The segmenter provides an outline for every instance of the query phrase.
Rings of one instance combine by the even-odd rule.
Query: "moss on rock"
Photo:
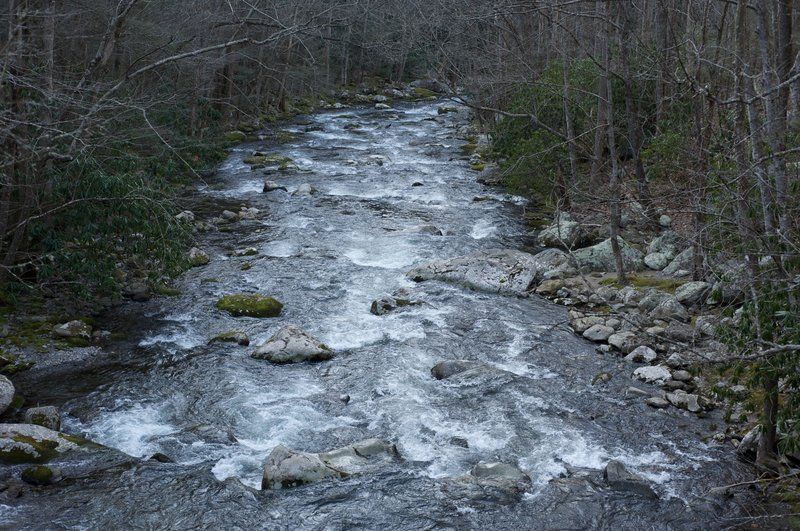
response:
[[[222,297],[217,303],[216,306],[219,310],[226,311],[234,316],[265,317],[277,317],[281,312],[283,304],[271,297],[254,294],[235,294]]]
[[[246,140],[247,136],[245,132],[239,131],[230,131],[223,134],[226,141],[233,142],[242,142]]]
[[[27,467],[21,474],[21,479],[27,483],[38,486],[43,486],[51,484],[53,482],[55,475],[54,471],[49,467],[41,465]]]

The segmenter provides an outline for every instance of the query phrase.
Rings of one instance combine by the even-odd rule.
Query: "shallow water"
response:
[[[731,449],[701,442],[714,432],[710,422],[676,410],[654,411],[626,393],[634,367],[611,354],[603,355],[565,328],[566,310],[543,300],[482,293],[434,281],[416,285],[404,275],[415,264],[491,248],[529,248],[521,215],[526,202],[477,184],[455,134],[466,113],[438,115],[436,102],[383,111],[360,109],[309,116],[314,127],[295,125],[296,139],[280,146],[261,142],[238,146],[213,178],[199,188],[198,196],[254,206],[265,212],[263,219],[238,223],[229,231],[197,236],[212,258],[210,265],[190,270],[178,283],[182,296],[126,305],[107,316],[108,325],[128,332],[131,342],[113,348],[113,364],[77,377],[86,381],[51,385],[41,394],[67,411],[63,428],[143,459],[159,451],[176,461],[172,464],[147,462],[121,475],[57,484],[38,496],[19,499],[4,516],[12,527],[38,527],[45,514],[54,527],[229,528],[565,528],[711,528],[728,526],[741,511],[734,501],[707,501],[701,496],[713,486],[742,480],[749,472],[732,460]],[[305,451],[326,451],[371,436],[395,442],[402,459],[373,474],[275,492],[259,492],[264,457],[279,443]],[[448,494],[447,478],[465,474],[480,461],[514,462],[533,479],[532,489],[519,500],[463,499]],[[301,326],[338,352],[330,362],[279,366],[249,358],[249,352],[287,322]],[[277,319],[234,318],[215,310],[217,298],[232,292],[258,292],[276,297],[286,305]],[[602,468],[613,457],[652,482],[661,499],[654,501],[610,490],[602,484]],[[429,368],[442,359],[473,359],[509,372],[504,378],[434,381]],[[368,312],[373,300],[400,287],[412,288],[424,303],[379,317]],[[298,169],[265,174],[241,162],[257,148],[289,156]],[[208,342],[214,335],[237,329],[250,334],[251,348]],[[264,179],[274,180],[290,190],[261,194]],[[252,246],[260,251],[256,257],[229,257],[230,251]],[[317,190],[311,197],[290,195],[303,182]],[[609,384],[592,385],[593,377],[604,370],[614,375]],[[435,225],[443,235],[420,233],[422,225]]]

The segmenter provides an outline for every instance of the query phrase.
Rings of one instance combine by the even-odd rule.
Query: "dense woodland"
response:
[[[55,292],[71,287],[114,292],[120,262],[136,263],[157,275],[179,273],[186,239],[190,236],[175,218],[174,190],[223,157],[224,131],[256,128],[287,113],[307,111],[347,89],[357,91],[421,78],[438,80],[446,94],[471,106],[492,143],[485,156],[497,161],[505,183],[551,209],[598,209],[607,213],[611,237],[619,231],[622,213],[634,201],[655,221],[663,208],[672,213],[694,245],[694,277],[734,279],[739,289],[726,312],[740,311],[726,337],[742,373],[758,388],[765,430],[760,451],[766,461],[777,447],[793,452],[800,440],[798,385],[800,266],[798,252],[800,141],[800,5],[792,0],[623,0],[612,2],[571,0],[401,0],[168,2],[161,0],[6,0],[0,8],[0,261],[7,300],[33,289]]]

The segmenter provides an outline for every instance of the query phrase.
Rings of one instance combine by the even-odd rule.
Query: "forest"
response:
[[[489,140],[465,145],[474,171],[530,202],[532,229],[566,213],[611,239],[616,287],[636,283],[637,275],[625,266],[621,244],[632,214],[643,219],[643,230],[656,230],[665,217],[692,249],[686,280],[724,284],[715,313],[722,321],[716,333],[729,355],[704,368],[750,388],[749,409],[760,427],[757,462],[762,473],[781,476],[800,452],[800,76],[800,4],[792,0],[242,0],[178,2],[159,0],[5,0],[0,8],[0,298],[7,311],[36,298],[118,301],[133,277],[155,286],[166,283],[191,267],[185,253],[196,235],[179,218],[182,190],[211,174],[230,148],[266,126],[391,87],[399,93],[410,81],[425,80],[417,95],[436,95],[470,109],[476,134]]]

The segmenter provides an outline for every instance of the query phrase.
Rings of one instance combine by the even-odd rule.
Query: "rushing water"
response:
[[[731,450],[701,441],[715,430],[711,423],[674,409],[655,412],[627,392],[633,367],[615,356],[600,354],[565,328],[566,310],[537,298],[519,298],[477,292],[437,282],[414,285],[404,274],[415,264],[484,249],[525,247],[527,240],[521,214],[525,201],[479,185],[461,153],[457,132],[465,113],[439,115],[437,102],[381,111],[362,109],[320,114],[291,126],[296,139],[283,145],[245,144],[234,150],[219,172],[199,189],[198,196],[232,208],[245,204],[263,210],[262,219],[237,223],[228,231],[198,236],[213,259],[208,266],[192,269],[178,283],[183,295],[124,306],[108,318],[110,325],[128,332],[132,343],[109,347],[108,364],[63,383],[51,384],[39,394],[66,410],[65,429],[141,458],[163,452],[176,463],[145,461],[126,472],[63,482],[0,509],[9,527],[140,528],[520,528],[706,528],[729,526],[740,512],[733,501],[708,500],[704,495],[712,486],[741,480],[745,473],[731,458]],[[371,436],[395,442],[402,458],[372,474],[278,491],[259,492],[264,457],[279,443],[305,451],[326,451]],[[336,350],[337,356],[327,363],[278,366],[249,358],[251,348],[207,341],[220,332],[244,330],[256,346],[287,322],[299,325]],[[520,499],[462,498],[447,491],[448,478],[465,474],[480,461],[514,462],[534,480],[531,490]],[[274,296],[286,305],[277,319],[234,318],[215,310],[216,299],[232,292],[257,292]],[[661,498],[655,501],[608,489],[602,482],[602,468],[613,457],[653,483]],[[476,360],[509,372],[506,377],[466,381],[433,380],[429,368],[446,358]],[[424,304],[377,317],[369,312],[371,301],[400,287],[411,287]],[[298,169],[266,175],[242,163],[256,148],[290,157]],[[287,187],[289,192],[260,193],[265,177]],[[290,194],[303,182],[317,189],[311,197]],[[258,248],[258,256],[234,257],[230,251],[247,247]],[[614,375],[609,383],[593,385],[593,377],[604,370]],[[438,227],[440,235],[420,227]]]

